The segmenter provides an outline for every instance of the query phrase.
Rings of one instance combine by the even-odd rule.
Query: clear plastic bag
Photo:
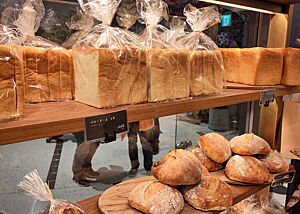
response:
[[[216,6],[212,6],[201,8],[196,8],[189,4],[184,7],[184,14],[187,18],[187,22],[191,28],[192,28],[193,32],[187,34],[178,41],[180,47],[184,47],[191,51],[192,51],[191,58],[191,78],[190,87],[192,96],[213,94],[221,92],[226,80],[225,78],[225,74],[221,52],[218,49],[217,45],[208,36],[203,33],[204,30],[221,21],[221,17]]]
[[[137,8],[139,13],[139,17],[138,19],[141,23],[146,24],[146,29],[142,32],[140,36],[148,49],[147,54],[147,60],[149,77],[148,82],[148,102],[154,102],[189,97],[189,63],[190,51],[177,46],[174,37],[174,33],[158,23],[163,19],[168,20],[167,8],[167,4],[160,0],[137,0]]]
[[[14,29],[12,29],[4,25],[0,25],[0,120],[7,120],[12,119],[19,118],[23,117],[24,109],[24,79],[23,58],[23,54],[21,46],[19,46],[21,42],[18,32]]]
[[[84,33],[75,45],[78,48],[73,48],[75,84],[75,100],[100,108],[118,105],[139,103],[147,101],[147,81],[146,58],[145,50],[139,41],[137,36],[119,28],[111,27],[110,25],[119,4],[121,0],[88,1],[78,0],[83,11],[102,23],[95,26]]]
[[[36,199],[36,200],[49,202],[49,204],[44,210],[39,213],[42,214],[58,214],[63,213],[68,211],[77,214],[83,214],[84,212],[80,206],[71,202],[64,200],[59,200],[53,199],[53,196],[48,186],[43,182],[38,173],[36,169],[25,175],[25,176],[23,180],[18,184],[18,187],[25,191],[25,193]]]
[[[24,73],[25,83],[25,103],[35,103],[47,101],[55,101],[72,99],[71,83],[72,73],[72,65],[70,52],[54,43],[35,35],[40,25],[41,20],[45,14],[45,9],[42,0],[5,0],[2,5],[3,10],[1,19],[2,23],[8,24],[17,29],[20,34],[21,39],[21,43],[23,47]]]

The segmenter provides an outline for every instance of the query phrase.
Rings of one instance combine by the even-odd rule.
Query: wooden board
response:
[[[230,89],[245,89],[254,90],[258,90],[273,89],[273,88],[278,89],[286,88],[286,86],[282,85],[266,86],[259,86],[249,85],[237,83],[227,82],[226,85],[227,88]]]
[[[260,98],[260,90],[225,89],[221,94],[208,96],[203,96],[157,103],[147,103],[134,105],[122,106],[104,109],[98,109],[75,101],[57,102],[52,102],[28,105],[25,106],[24,118],[17,120],[8,121],[4,122],[0,122],[0,145],[2,145],[30,140],[64,134],[80,131],[84,130],[84,118],[90,116],[103,114],[114,111],[126,109],[127,113],[128,121],[131,122],[177,114],[195,111],[222,106],[230,105],[257,100]],[[276,96],[281,96],[300,92],[300,87],[283,87],[285,88],[276,89]]]
[[[118,214],[122,213],[131,214],[139,214],[140,212],[130,207],[128,203],[127,199],[131,190],[138,184],[146,181],[155,180],[153,176],[138,178],[123,182],[112,187],[105,191],[100,197],[98,201],[98,205],[101,212],[105,214],[109,213],[112,214]],[[246,198],[267,186],[265,183],[264,185],[248,186],[236,186],[230,185],[233,193],[234,203],[235,204]],[[181,214],[206,213],[206,214],[209,212],[202,212],[195,209],[185,203],[185,207]]]

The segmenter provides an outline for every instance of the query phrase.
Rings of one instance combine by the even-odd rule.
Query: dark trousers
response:
[[[77,132],[73,134],[77,142],[77,147],[75,151],[73,162],[72,170],[75,177],[78,176],[82,175],[83,172],[84,174],[84,169],[87,168],[91,168],[92,164],[91,163],[93,156],[95,153],[99,145],[99,142],[89,143],[91,142],[84,142],[84,132]]]

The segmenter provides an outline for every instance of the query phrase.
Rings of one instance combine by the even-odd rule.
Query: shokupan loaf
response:
[[[61,90],[60,88],[61,84],[60,69],[60,52],[59,48],[55,47],[48,50],[48,73],[49,81],[50,97],[50,101],[54,101],[61,100],[62,98]]]
[[[186,50],[166,49],[153,49],[149,51],[148,57],[149,59],[147,60],[150,65],[148,66],[150,79],[149,82],[149,100],[150,102],[167,100],[188,97],[189,95],[189,67],[190,65],[189,60],[190,56],[190,52]]]
[[[208,133],[198,138],[198,143],[202,150],[209,158],[218,163],[222,163],[229,159],[231,157],[232,153],[230,147],[229,141],[224,137],[221,135],[217,133]]]
[[[39,89],[40,93],[41,101],[49,101],[50,99],[49,77],[48,74],[48,54],[46,49],[45,48],[41,48],[35,47],[37,48],[34,48],[37,54],[37,62],[36,60],[37,66],[37,72],[39,83]]]
[[[202,150],[199,145],[197,145],[188,150],[191,152],[195,155],[205,168],[209,171],[214,171],[218,170],[222,168],[222,164],[220,163],[218,163],[209,158]]]
[[[287,49],[283,49],[284,57],[283,75],[282,76],[281,83],[285,85],[292,86],[300,85],[300,50],[295,48],[285,48]]]
[[[227,81],[232,82],[238,83],[239,81],[239,76],[242,71],[240,70],[241,56],[241,49],[237,48],[220,48],[223,58],[224,68],[226,75],[226,77]]]
[[[23,52],[21,47],[12,45],[0,45],[0,120],[4,120],[11,119],[23,116],[24,110],[24,104],[25,100],[24,95],[24,81],[23,58]]]
[[[39,75],[37,69],[37,64],[38,60],[37,55],[37,49],[34,47],[23,47],[24,68],[25,88],[25,102],[28,103],[36,103],[41,102]]]
[[[74,75],[74,69],[73,58],[72,49],[70,49],[69,51],[68,49],[68,53],[70,58],[71,64],[70,62],[70,67],[71,83],[71,89],[72,97],[74,100],[75,94],[75,90]]]
[[[289,169],[289,165],[286,160],[282,157],[280,153],[279,153],[275,150],[271,150],[270,152],[264,155],[261,155],[258,157],[268,169],[270,173],[283,173],[288,171]]]
[[[240,136],[237,136],[231,139],[230,142],[230,146],[232,151],[237,154],[244,155],[249,155],[264,154],[268,153],[271,149],[269,145],[265,140],[258,136],[253,134],[254,133],[247,133]]]
[[[175,214],[180,214],[183,209],[184,205],[184,201],[183,197],[179,191],[173,188],[161,183],[157,181],[150,181],[139,184],[130,192],[128,199],[129,205],[134,208],[144,213],[151,214],[168,214],[166,213]]]
[[[153,176],[158,179],[162,183],[174,186],[183,185],[190,185],[194,184],[199,183],[201,179],[202,170],[201,166],[203,165],[199,161],[191,152],[180,149],[175,149],[170,151],[167,155],[153,165],[151,169]]]
[[[257,184],[262,184],[267,181],[268,181],[269,177],[269,172],[265,165],[259,160],[254,157],[250,156],[242,156],[236,155],[232,157],[231,157],[227,163],[225,168],[225,172],[228,178],[232,180],[246,183]]]
[[[222,63],[223,63],[221,52],[217,51],[206,51],[198,50],[191,53],[190,64],[190,91],[193,96],[214,94],[220,92],[223,87],[224,71],[223,73]]]
[[[138,103],[147,101],[147,74],[145,52],[146,51],[133,48],[129,50],[125,48],[119,49],[99,48],[99,49],[88,47],[83,48],[74,48],[72,52],[73,53],[74,71],[75,93],[75,100],[86,104],[100,108],[124,104]]]
[[[226,209],[232,205],[233,201],[233,196],[232,191],[228,184],[216,177],[210,176],[204,176],[199,184],[197,184],[190,186],[186,186],[182,187],[181,191],[184,197],[188,204],[189,204],[195,208],[204,211],[213,211],[222,210]]]
[[[68,100],[72,99],[71,78],[71,67],[72,61],[71,63],[71,58],[68,51],[67,50],[63,48],[59,48],[60,56],[60,84],[61,96],[61,100]]]
[[[282,74],[283,66],[283,54],[282,49],[270,48],[245,48],[241,50],[241,61],[240,74],[238,80],[239,83],[253,85],[275,85],[280,84]]]

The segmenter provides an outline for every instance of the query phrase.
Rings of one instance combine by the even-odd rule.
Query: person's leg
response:
[[[99,176],[99,173],[92,173],[91,162],[92,158],[96,151],[100,143],[96,143],[84,142],[84,133],[82,132],[75,132],[77,133],[73,133],[78,145],[75,151],[72,169],[73,171],[75,181],[76,179],[80,180],[84,180],[87,178],[95,178]]]
[[[142,145],[142,149],[144,158],[144,169],[147,171],[151,170],[151,167],[153,163],[153,159],[152,148],[151,144],[146,137],[145,138],[144,132],[140,132],[139,137],[140,135],[140,140]]]
[[[129,123],[128,140],[128,148],[129,156],[131,164],[131,169],[129,173],[130,176],[134,176],[136,174],[139,167],[138,153],[137,140],[137,131],[138,123]]]

